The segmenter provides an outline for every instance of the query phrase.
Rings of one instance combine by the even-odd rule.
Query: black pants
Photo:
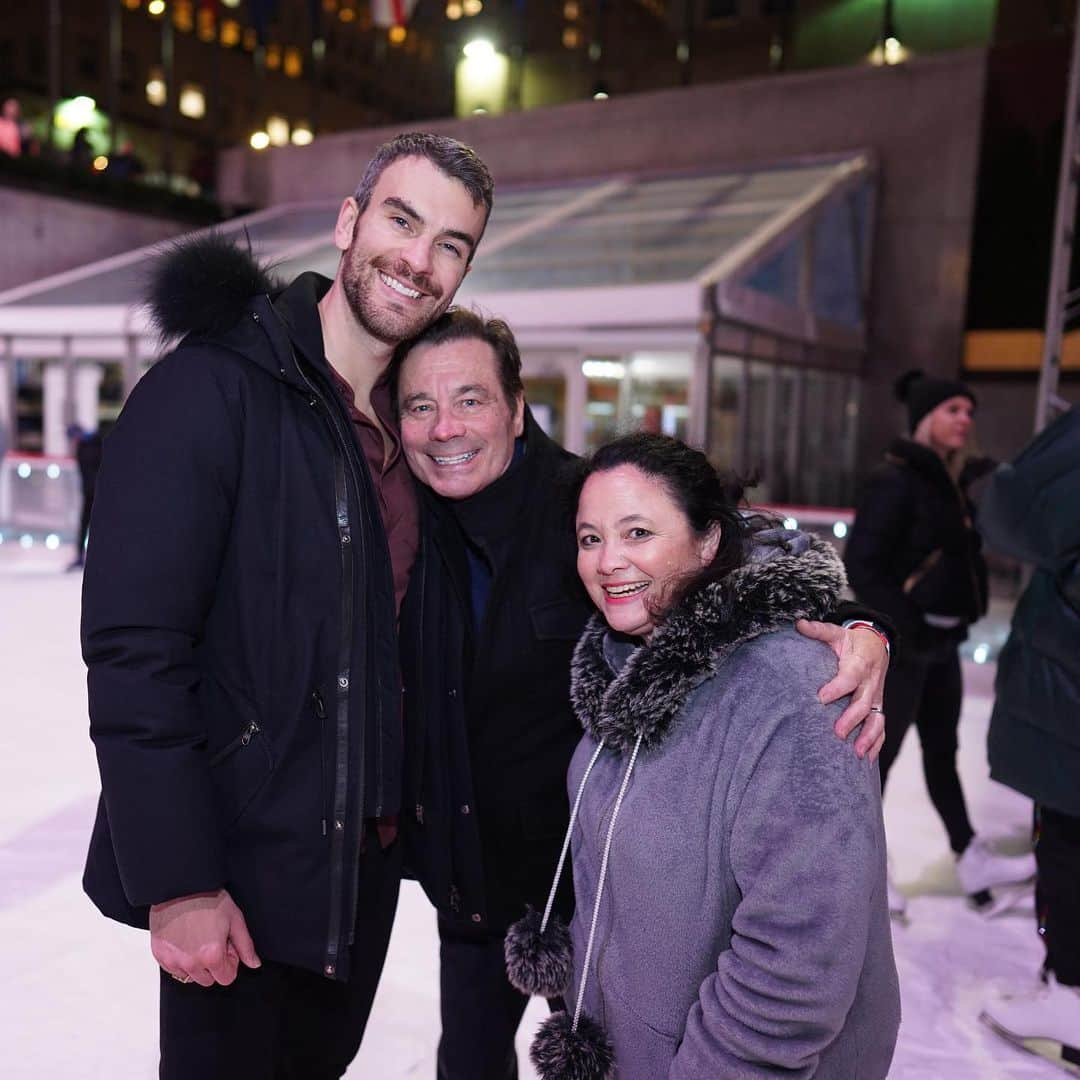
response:
[[[951,849],[957,854],[962,853],[974,835],[956,767],[958,732],[963,690],[959,653],[954,646],[939,657],[927,660],[900,654],[889,669],[884,690],[886,740],[878,761],[883,791],[890,770],[900,750],[903,739],[912,724],[916,726],[921,744],[924,775],[930,798],[946,829]]]
[[[514,1039],[529,999],[511,986],[506,975],[502,935],[463,933],[440,919],[440,980],[442,1033],[438,1047],[437,1080],[516,1080],[518,1073]],[[564,1007],[561,1001],[548,1002],[553,1010]]]
[[[343,1075],[360,1046],[384,962],[399,891],[401,859],[399,842],[384,851],[370,841],[361,862],[355,943],[352,947],[351,976],[347,983],[334,982],[317,973],[266,960],[254,971],[241,964],[237,980],[228,987],[182,984],[163,972],[160,979],[161,1080],[335,1080]]]
[[[94,487],[87,488],[84,481],[80,518],[76,540],[76,562],[84,559],[89,530],[89,526],[94,498]]]
[[[1080,988],[1080,818],[1064,814],[1046,807],[1038,807],[1038,837],[1035,850],[1037,868],[1036,905],[1040,931],[1046,950],[1045,968],[1054,973],[1059,983]]]

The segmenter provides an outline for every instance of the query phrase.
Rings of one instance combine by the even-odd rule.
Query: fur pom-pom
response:
[[[151,266],[146,281],[146,305],[162,343],[193,331],[211,334],[225,331],[238,322],[252,296],[275,291],[277,286],[272,277],[259,263],[250,250],[250,244],[240,246],[218,232],[211,232],[168,243]]]
[[[550,998],[562,996],[570,985],[573,973],[572,945],[568,929],[556,915],[552,915],[545,930],[541,935],[541,914],[530,907],[526,915],[508,929],[504,944],[507,975],[511,984],[522,993]]]
[[[599,1024],[584,1014],[580,1017],[577,1032],[572,1031],[572,1016],[566,1012],[559,1012],[552,1015],[539,1029],[530,1049],[530,1057],[542,1080],[608,1080],[614,1065],[614,1054],[606,1034]]]
[[[894,395],[899,402],[906,403],[912,386],[916,381],[925,377],[925,372],[921,369],[911,369],[906,372],[897,378],[893,385]]]

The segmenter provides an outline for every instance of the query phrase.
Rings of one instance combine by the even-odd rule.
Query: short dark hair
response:
[[[358,216],[363,214],[369,206],[373,191],[385,169],[395,161],[408,157],[423,157],[449,178],[457,180],[468,190],[475,207],[483,203],[489,217],[492,210],[494,183],[487,166],[469,146],[453,138],[422,132],[407,132],[398,135],[379,146],[366,168],[353,196],[358,205]],[[469,257],[475,253],[475,247]]]
[[[507,404],[512,408],[516,399],[524,393],[520,354],[514,335],[505,321],[497,318],[485,318],[482,314],[468,308],[454,306],[450,308],[418,335],[396,347],[392,365],[392,386],[396,400],[397,380],[401,365],[409,353],[420,346],[433,346],[460,340],[477,340],[488,344],[495,354],[500,384]]]
[[[759,515],[748,515],[744,509],[745,483],[733,473],[716,468],[703,452],[669,436],[646,432],[636,432],[620,436],[599,447],[592,455],[582,460],[571,488],[572,506],[575,511],[585,482],[591,475],[630,465],[662,484],[669,496],[684,514],[694,532],[704,538],[718,525],[720,530],[719,544],[713,560],[698,572],[682,580],[666,599],[666,611],[721,579],[747,562],[750,538],[756,532],[775,523]],[[666,612],[653,612],[654,618],[662,618]]]

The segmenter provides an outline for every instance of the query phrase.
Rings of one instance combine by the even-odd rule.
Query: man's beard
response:
[[[345,257],[345,264],[342,274],[342,288],[354,316],[367,333],[383,343],[393,345],[414,337],[442,313],[446,305],[441,303],[442,295],[427,276],[413,274],[405,264],[383,265],[379,259],[362,259],[359,263],[354,253],[354,245],[350,245]],[[383,307],[374,297],[375,279],[379,270],[396,279],[423,292],[436,306],[425,313],[418,311],[412,316]]]

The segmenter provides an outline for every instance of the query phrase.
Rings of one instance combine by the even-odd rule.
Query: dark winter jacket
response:
[[[884,462],[871,473],[860,498],[844,557],[851,587],[860,601],[884,612],[898,629],[901,646],[910,655],[930,654],[963,640],[967,626],[986,612],[987,576],[969,500],[951,478],[938,454],[908,439],[898,438],[887,448]],[[926,615],[959,619],[957,627],[945,630],[929,624]]]
[[[369,475],[323,358],[303,357],[292,345],[281,313],[310,318],[329,281],[305,274],[273,301],[267,283],[237,250],[214,240],[174,256],[178,270],[165,272],[163,327],[174,333],[188,314],[195,320],[183,341],[140,380],[107,442],[98,483],[84,587],[82,638],[89,675],[90,718],[104,788],[83,884],[106,915],[145,927],[149,904],[226,886],[244,914],[260,956],[346,979],[363,819],[400,808],[401,711],[394,601],[388,551]],[[193,264],[191,295],[182,271]]]
[[[1011,465],[1002,466],[993,476],[979,506],[978,523],[989,547],[1034,564],[1034,573],[1014,612],[1010,635],[997,663],[996,698],[989,731],[989,755],[992,778],[1061,813],[1080,818],[1080,412],[1073,408],[1048,427]]]
[[[574,457],[548,438],[526,409],[523,453],[495,483],[469,499],[451,503],[427,491],[422,500],[425,521],[422,549],[403,611],[402,632],[410,753],[405,833],[409,862],[442,914],[500,934],[531,904],[543,906],[569,812],[565,795],[565,771],[581,732],[569,704],[570,660],[577,640],[593,608],[577,577],[572,518],[561,481]],[[474,631],[465,536],[493,572],[483,621]],[[572,905],[568,882],[561,905],[567,916]]]
[[[830,650],[799,635],[791,625],[797,617],[822,618],[843,586],[843,570],[833,549],[818,540],[800,557],[805,538],[789,534],[791,547],[758,548],[754,561],[682,604],[642,647],[610,631],[597,615],[576,649],[571,695],[586,732],[569,771],[569,794],[581,792],[580,811],[572,832],[572,858],[577,907],[572,926],[573,978],[567,1001],[575,1002],[584,981],[583,1014],[596,1024],[593,1046],[609,1041],[618,1080],[690,1080],[773,1076],[879,1080],[887,1075],[899,1024],[899,998],[886,902],[884,836],[877,768],[831,732],[844,704],[820,705],[815,691],[836,669]],[[556,1018],[532,1047],[546,1062],[566,1064],[566,1020]],[[606,1072],[554,1068],[545,1076],[600,1080]],[[516,929],[507,945],[510,958],[518,957]]]

